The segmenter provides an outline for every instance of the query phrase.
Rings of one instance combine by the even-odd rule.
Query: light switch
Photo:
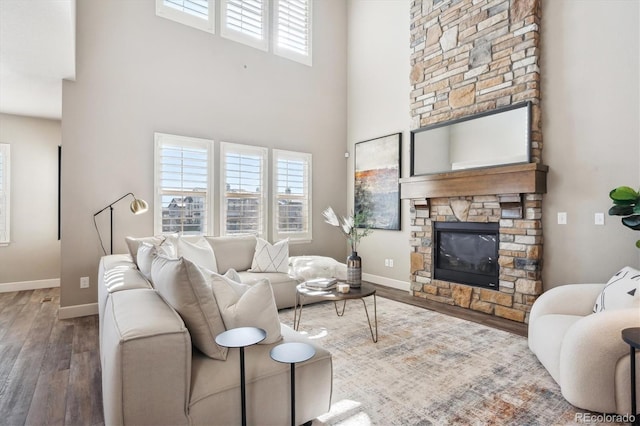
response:
[[[605,223],[605,218],[604,213],[595,213],[595,217],[594,221],[595,225],[604,225]]]
[[[558,212],[557,216],[557,220],[558,224],[562,225],[566,225],[567,223],[567,213],[565,212]]]

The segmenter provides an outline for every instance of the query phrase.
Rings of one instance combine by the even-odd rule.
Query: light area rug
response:
[[[333,390],[331,411],[315,420],[313,426],[335,425],[354,426],[381,425],[566,425],[589,423],[582,420],[587,412],[572,406],[562,397],[559,387],[528,348],[526,338],[482,325],[377,296],[378,330],[378,343],[372,341],[362,302],[358,300],[348,300],[344,317],[338,317],[331,302],[305,306],[299,330],[332,352],[333,368]],[[293,322],[293,309],[280,311],[280,321],[291,326]],[[373,322],[373,297],[365,298]]]

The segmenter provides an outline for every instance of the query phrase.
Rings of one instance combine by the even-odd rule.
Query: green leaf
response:
[[[621,202],[628,201],[636,201],[640,196],[640,194],[632,188],[627,186],[622,186],[612,190],[609,195],[612,200]]]
[[[636,203],[633,209],[633,214],[639,214],[640,216],[640,203]]]
[[[634,213],[634,208],[631,206],[615,205],[609,209],[608,214],[612,216],[626,216],[630,215]]]
[[[622,218],[622,223],[626,226],[634,230],[640,230],[640,215],[633,215],[626,217]]]
[[[640,240],[639,240],[637,241],[636,242],[636,247],[640,249]]]

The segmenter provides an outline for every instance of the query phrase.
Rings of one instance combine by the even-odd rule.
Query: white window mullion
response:
[[[269,45],[269,0],[221,0],[221,35],[231,40],[242,43],[267,52]]]
[[[155,186],[154,209],[154,230],[156,234],[170,233],[191,234],[212,234],[213,212],[212,203],[213,199],[211,195],[213,163],[213,141],[188,137],[155,133]]]
[[[0,245],[8,245],[10,242],[10,144],[0,143]]]
[[[273,240],[275,241],[287,238],[293,242],[307,242],[312,240],[312,217],[311,213],[312,207],[311,203],[312,155],[308,153],[295,152],[273,149],[273,182],[274,187],[273,194]]]
[[[264,238],[266,230],[267,216],[267,165],[268,149],[261,147],[221,142],[220,147],[221,174],[220,231],[221,235],[252,233]]]

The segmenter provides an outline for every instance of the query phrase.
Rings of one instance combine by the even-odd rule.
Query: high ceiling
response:
[[[62,79],[75,79],[75,0],[0,0],[0,112],[12,114],[57,119],[61,119],[62,93]]]

